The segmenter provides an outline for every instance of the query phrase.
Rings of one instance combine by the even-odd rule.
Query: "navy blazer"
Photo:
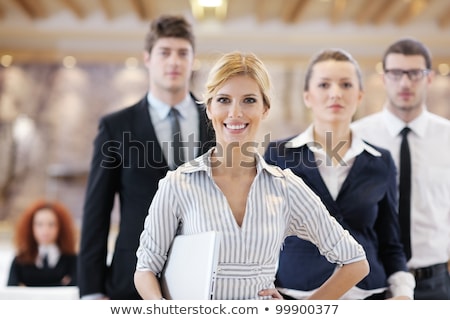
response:
[[[43,287],[66,286],[77,286],[77,255],[62,254],[54,267],[48,267],[39,268],[34,264],[24,264],[19,262],[15,256],[11,264],[10,271],[7,283],[7,286],[20,286],[24,285],[28,287]],[[64,277],[68,277],[69,283],[63,285],[62,281]]]
[[[152,200],[157,190],[159,180],[164,177],[169,169],[151,121],[148,106],[147,95],[134,105],[105,116],[100,120],[98,133],[94,143],[94,150],[85,198],[80,242],[78,284],[81,296],[96,293],[102,293],[113,299],[140,299],[134,285],[134,274],[137,260],[136,253],[145,218]],[[108,242],[111,220],[111,213],[117,194],[120,204],[120,223],[111,264],[107,265]],[[197,104],[199,112],[201,153],[206,152],[214,143],[214,134],[208,122],[204,105]]]
[[[407,271],[406,260],[400,240],[400,232],[398,220],[397,205],[396,170],[391,154],[387,150],[370,145],[381,153],[382,157],[377,157],[365,151],[358,155],[335,200],[331,196],[324,182],[316,165],[314,154],[306,145],[296,148],[286,148],[285,144],[289,139],[269,143],[264,156],[267,162],[283,168],[290,168],[297,175],[320,197],[331,214],[364,247],[370,267],[370,272],[357,286],[362,289],[374,289],[388,286],[386,278],[396,271]],[[276,285],[280,287],[306,291],[315,289],[322,285],[333,272],[336,266],[330,263],[323,257],[312,243],[290,235],[286,240],[280,255],[279,267],[276,279]]]

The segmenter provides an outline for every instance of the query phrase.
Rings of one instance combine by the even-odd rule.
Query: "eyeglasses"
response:
[[[384,71],[385,75],[390,79],[394,81],[400,81],[405,73],[408,76],[409,80],[414,82],[419,81],[426,75],[431,71],[427,69],[412,69],[408,70],[396,69],[388,69]]]

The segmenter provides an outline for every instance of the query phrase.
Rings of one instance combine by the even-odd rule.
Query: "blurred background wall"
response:
[[[200,98],[207,72],[220,53],[237,50],[254,52],[265,61],[271,73],[275,87],[275,97],[271,112],[261,131],[261,137],[268,133],[273,140],[300,132],[309,124],[310,117],[302,102],[303,77],[309,58],[320,49],[328,47],[340,47],[349,51],[359,62],[363,71],[366,95],[356,117],[380,110],[384,101],[384,93],[379,73],[381,57],[387,45],[401,37],[412,36],[424,42],[431,49],[436,77],[429,94],[429,110],[450,119],[450,1],[443,0],[222,0],[220,7],[201,7],[201,0],[92,0],[0,0],[0,230],[9,230],[16,216],[37,197],[44,197],[63,201],[71,210],[79,224],[93,142],[100,116],[129,105],[144,95],[147,89],[147,76],[142,64],[144,38],[151,20],[162,13],[184,14],[192,23],[197,36],[196,67],[192,82],[192,91]]]

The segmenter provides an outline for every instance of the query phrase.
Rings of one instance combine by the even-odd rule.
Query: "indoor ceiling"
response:
[[[237,49],[251,51],[262,55],[286,58],[307,55],[325,46],[341,46],[364,58],[379,57],[385,47],[392,41],[403,36],[414,36],[425,42],[438,60],[449,60],[450,54],[450,1],[444,0],[226,0],[226,10],[208,8],[203,10],[203,16],[199,16],[199,7],[193,7],[194,0],[50,0],[0,0],[0,55],[9,54],[19,60],[54,60],[66,55],[73,55],[85,60],[117,60],[132,55],[140,54],[149,21],[163,13],[185,14],[193,21],[197,37],[197,52],[201,55]]]

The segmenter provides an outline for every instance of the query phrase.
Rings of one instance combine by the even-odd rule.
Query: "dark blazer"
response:
[[[324,182],[316,165],[314,154],[306,145],[298,148],[285,148],[285,144],[289,139],[270,143],[265,153],[266,162],[285,168],[291,168],[294,173],[303,179],[306,183],[321,199],[331,214],[364,247],[370,267],[370,272],[357,286],[363,289],[374,289],[388,286],[387,277],[397,271],[407,271],[406,260],[400,240],[397,206],[396,169],[389,151],[370,145],[383,155],[379,158],[365,151],[358,155],[335,201],[332,197]],[[314,245],[307,241],[292,236],[287,238],[280,256],[279,267],[276,279],[276,286],[288,288],[306,291],[318,288],[332,273],[335,267],[322,256]]]
[[[136,252],[139,242],[139,238],[149,206],[157,190],[159,180],[165,176],[169,168],[155,133],[149,114],[147,96],[132,106],[106,116],[100,119],[98,133],[94,143],[94,151],[84,204],[79,257],[79,275],[78,282],[81,296],[96,293],[102,293],[113,299],[140,299],[134,285],[133,279],[136,265]],[[120,223],[111,264],[107,267],[108,238],[111,221],[111,213],[117,193],[120,204]],[[215,143],[212,128],[208,123],[204,106],[198,103],[200,125],[201,153],[205,152]]]
[[[15,257],[11,265],[7,285],[10,286],[18,286],[23,285],[31,287],[71,286],[77,286],[77,259],[76,255],[61,255],[61,256],[57,264],[53,267],[38,268],[35,264],[23,264],[18,262]],[[69,277],[71,281],[67,284],[63,284],[62,281],[64,277]]]

